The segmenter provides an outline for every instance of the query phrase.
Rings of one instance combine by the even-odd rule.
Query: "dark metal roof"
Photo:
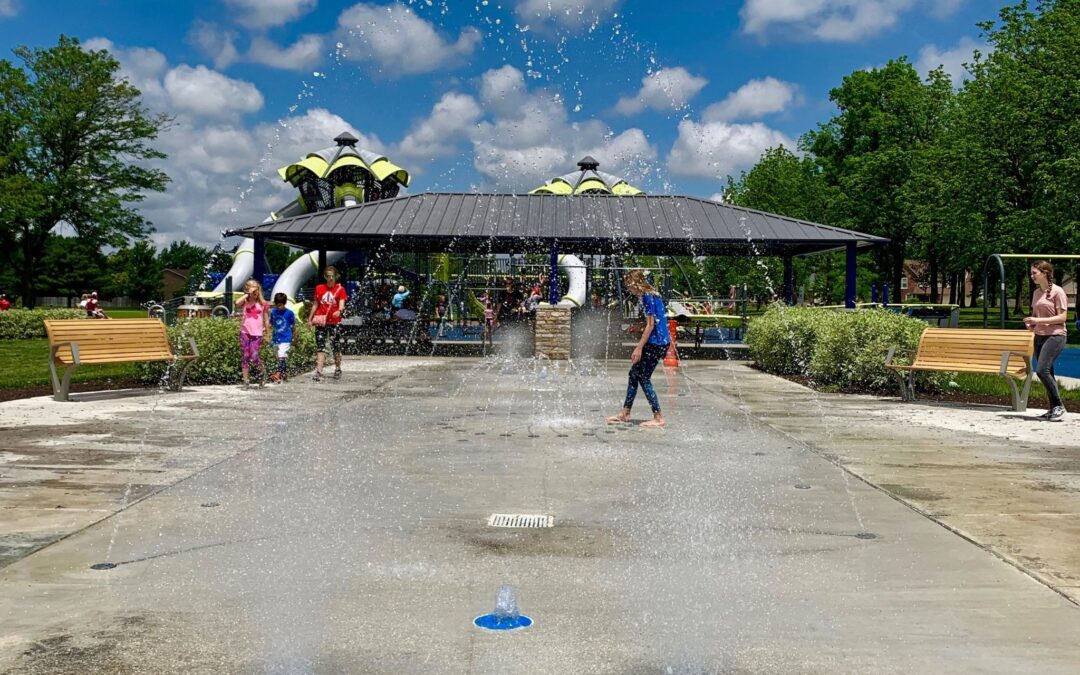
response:
[[[515,252],[548,251],[551,241],[558,240],[561,251],[581,253],[621,253],[677,255],[796,255],[837,248],[853,242],[860,246],[886,244],[888,239],[692,197],[657,195],[614,196],[592,195],[422,193],[289,218],[230,231],[225,234],[262,238],[311,249],[440,252]]]

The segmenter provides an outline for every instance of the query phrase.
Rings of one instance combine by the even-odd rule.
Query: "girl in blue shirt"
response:
[[[642,270],[629,270],[624,277],[624,282],[630,293],[640,297],[644,312],[645,324],[641,337],[632,354],[627,391],[622,410],[618,414],[607,419],[608,423],[622,423],[630,421],[632,407],[639,384],[650,404],[654,418],[641,424],[644,428],[659,428],[665,426],[658,398],[651,382],[651,376],[655,368],[666,352],[671,341],[664,302],[657,291],[648,282]]]

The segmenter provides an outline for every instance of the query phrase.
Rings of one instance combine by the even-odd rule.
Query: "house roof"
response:
[[[549,250],[555,240],[561,250],[586,254],[619,253],[650,255],[796,255],[833,249],[853,243],[859,246],[881,245],[889,240],[862,233],[692,197],[672,195],[592,195],[449,193],[421,193],[297,216],[228,231],[225,235],[261,238],[311,249],[446,252],[520,253]]]

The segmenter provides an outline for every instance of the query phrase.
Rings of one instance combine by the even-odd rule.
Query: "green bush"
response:
[[[851,390],[873,391],[897,387],[896,377],[883,365],[888,347],[897,346],[897,363],[905,363],[917,347],[922,331],[928,326],[925,322],[886,310],[872,309],[849,312],[811,308],[797,308],[775,305],[762,316],[751,320],[746,338],[751,358],[766,372],[807,377],[815,385]],[[949,373],[916,373],[917,385],[920,389],[940,389],[948,382]]]
[[[0,339],[26,339],[47,337],[44,325],[44,320],[75,319],[81,319],[86,317],[85,311],[78,309],[56,308],[40,308],[36,309],[11,309],[0,313]]]
[[[782,375],[809,376],[810,363],[820,335],[829,325],[842,320],[843,314],[833,311],[773,305],[763,315],[751,319],[745,337],[751,358],[766,372]]]
[[[193,384],[231,384],[241,382],[241,354],[239,338],[239,324],[237,319],[210,319],[196,318],[178,321],[176,325],[168,328],[170,339],[178,353],[187,354],[191,352],[188,338],[193,338],[201,355],[189,369],[185,382]],[[315,345],[313,331],[298,321],[294,328],[298,335],[288,357],[289,373],[301,372],[314,366],[315,359]],[[152,386],[161,383],[166,370],[171,365],[166,363],[144,363],[139,366],[139,379]],[[276,369],[276,350],[269,335],[265,335],[260,355],[264,363],[271,371]]]

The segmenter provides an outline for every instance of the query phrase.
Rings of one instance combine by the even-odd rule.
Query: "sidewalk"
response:
[[[441,362],[435,359],[396,359],[392,365],[370,360],[343,380],[313,384],[306,375],[286,384],[245,391],[237,386],[189,386],[182,392],[161,394],[154,390],[120,390],[72,394],[72,402],[56,402],[49,396],[0,402],[0,427],[4,440],[0,455],[0,568],[52,543],[103,520],[172,485],[194,476],[274,436],[303,416],[322,411],[344,397],[366,396],[414,368],[433,368]]]
[[[763,423],[790,435],[866,482],[1013,565],[1075,602],[1080,603],[1080,486],[1080,415],[1069,414],[1059,423],[1034,420],[1041,408],[1017,414],[1008,408],[925,401],[906,403],[894,398],[819,393],[792,382],[759,372],[744,362],[719,362],[712,364],[694,364],[686,370],[688,377],[721,394]]]

